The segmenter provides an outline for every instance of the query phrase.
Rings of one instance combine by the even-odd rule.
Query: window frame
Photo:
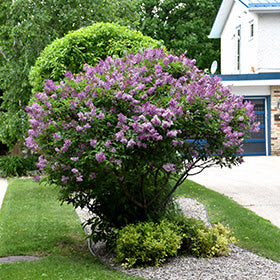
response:
[[[241,25],[238,25],[236,28],[236,67],[237,71],[241,72]]]
[[[249,40],[253,40],[255,35],[255,27],[254,20],[250,20],[252,21],[249,21]]]

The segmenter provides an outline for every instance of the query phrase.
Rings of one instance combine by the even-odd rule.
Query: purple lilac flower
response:
[[[82,127],[78,125],[76,128],[76,129],[78,132],[83,130],[83,127]]]
[[[173,122],[171,121],[163,121],[162,124],[162,128],[167,128],[172,126],[173,124]]]
[[[87,130],[87,129],[91,128],[91,124],[90,126],[88,123],[84,125],[83,128]]]
[[[180,142],[176,140],[172,140],[173,146],[175,146],[176,147],[179,143]]]
[[[167,137],[176,137],[178,132],[179,131],[174,130],[170,130],[172,131],[169,131],[166,133]]]
[[[109,148],[111,143],[111,141],[109,140],[107,140],[104,145],[105,145],[106,148]]]
[[[40,182],[40,176],[39,175],[35,175],[33,178],[33,182]]]
[[[71,144],[71,140],[69,139],[65,139],[64,142],[64,144],[61,150],[65,152],[68,150]]]
[[[161,123],[161,122],[158,116],[156,115],[152,118],[151,123],[152,123],[156,126],[160,125]]]
[[[71,169],[71,171],[72,172],[76,175],[78,175],[79,171],[75,168]]]
[[[120,123],[120,124],[127,123],[127,117],[125,116],[121,113],[118,114],[118,119]]]
[[[129,148],[133,148],[136,144],[136,142],[132,139],[130,139],[127,144],[128,149]]]
[[[83,176],[81,175],[79,176],[77,176],[76,179],[77,182],[82,182],[83,180]]]
[[[100,161],[106,160],[106,156],[104,154],[102,150],[100,153],[96,153],[96,156],[97,162],[102,162]]]
[[[216,77],[212,78],[198,70],[194,65],[194,61],[187,58],[183,55],[179,57],[167,55],[161,50],[148,49],[141,54],[129,54],[123,59],[116,59],[108,58],[95,67],[85,66],[85,73],[74,77],[70,72],[65,75],[74,83],[61,82],[58,87],[53,81],[46,81],[44,93],[37,93],[35,101],[31,106],[26,108],[30,118],[31,129],[26,140],[27,146],[35,151],[40,149],[40,135],[47,134],[50,125],[55,126],[58,131],[64,130],[68,132],[83,131],[92,127],[91,133],[101,133],[93,124],[97,118],[101,120],[106,117],[106,121],[98,121],[106,131],[105,147],[116,153],[115,157],[120,157],[116,150],[110,147],[111,143],[109,139],[123,143],[123,146],[132,148],[136,146],[146,148],[150,146],[150,141],[167,141],[166,144],[175,147],[180,152],[179,147],[186,146],[181,135],[188,135],[187,127],[184,127],[184,122],[196,121],[196,117],[192,109],[199,98],[207,113],[205,117],[208,122],[216,121],[215,125],[219,123],[220,130],[224,133],[224,147],[218,147],[216,152],[206,148],[202,153],[215,154],[227,153],[233,149],[239,153],[238,147],[242,142],[242,138],[248,127],[248,118],[254,119],[253,105],[247,102],[243,103],[243,98],[232,96],[229,89],[222,86],[221,81]],[[69,110],[71,111],[63,121],[56,119],[52,111],[53,99],[69,98]],[[178,79],[163,71],[162,64],[166,70],[171,62],[181,63],[185,74]],[[55,152],[67,151],[71,144],[71,140],[64,140],[64,144],[49,148],[49,152]],[[157,102],[158,98],[153,98],[156,90],[162,91],[161,85],[166,85],[166,98],[163,103]],[[78,157],[70,157],[74,162],[89,147],[76,145]],[[77,169],[67,166],[67,170],[72,170],[77,181],[82,181],[83,177]],[[96,158],[98,162],[106,159],[105,153],[96,153]],[[167,164],[163,167],[168,171],[175,170],[175,165]],[[199,156],[199,152],[190,148],[189,153],[195,157]],[[94,148],[97,144],[97,140],[90,139],[90,145]],[[58,132],[52,135],[57,141],[62,138]],[[258,123],[251,126],[252,131],[258,131]],[[72,112],[78,116],[78,120],[70,119]],[[44,168],[45,161],[41,159],[39,165]],[[212,115],[221,117],[215,119]],[[179,126],[182,130],[175,130]],[[234,117],[238,122],[232,121]],[[102,102],[102,98],[107,101]],[[200,110],[195,113],[200,114]],[[109,99],[114,94],[113,98]]]
[[[55,140],[58,140],[62,137],[57,133],[53,133],[53,138],[54,136]]]
[[[36,165],[39,169],[42,173],[43,171],[46,166],[47,166],[48,162],[45,157],[46,156],[42,155],[38,158],[38,163],[37,161]]]
[[[94,139],[90,139],[90,145],[93,147],[95,147],[97,143],[97,140],[96,139],[92,140]]]
[[[101,112],[97,115],[96,116],[98,119],[102,119],[106,117],[105,116],[103,112]]]
[[[177,165],[170,163],[166,163],[168,164],[165,164],[162,166],[164,170],[172,172],[175,172],[176,171],[175,166]]]
[[[69,177],[63,175],[61,180],[63,183],[67,183],[67,182],[69,179]]]

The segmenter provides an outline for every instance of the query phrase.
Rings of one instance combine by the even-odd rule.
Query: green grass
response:
[[[19,280],[26,279],[31,280],[50,279],[85,280],[116,279],[135,280],[140,278],[129,276],[119,272],[108,269],[106,266],[101,264],[97,258],[92,256],[89,252],[82,227],[75,212],[71,206],[67,205],[61,206],[57,198],[59,193],[55,187],[42,184],[41,185],[33,183],[28,179],[18,179],[10,181],[3,206],[0,212],[0,256],[19,255],[33,255],[42,257],[40,261],[25,262],[21,262],[9,264],[0,264],[0,280]]]
[[[219,222],[230,227],[239,241],[237,245],[263,256],[271,259],[280,262],[280,229],[272,224],[268,221],[258,216],[251,211],[243,207],[226,196],[206,188],[194,182],[188,180],[176,191],[176,195],[190,197],[197,199],[206,205],[208,212],[211,224]]]
[[[65,205],[61,206],[57,199],[58,193],[56,187],[33,183],[28,179],[18,179],[10,181],[4,203],[0,212],[0,256],[17,255],[34,255],[43,257],[40,261],[26,262],[21,262],[10,264],[0,264],[0,280],[20,280],[24,279],[33,280],[49,279],[86,280],[105,279],[135,280],[140,278],[130,276],[109,269],[100,263],[98,259],[89,253],[83,231],[76,214],[71,206]],[[177,190],[176,195],[196,198],[207,206],[211,223],[221,222],[231,228],[239,240],[239,246],[245,248],[264,256],[280,262],[280,229],[274,226],[268,221],[257,216],[251,211],[244,208],[224,195],[219,194],[191,181],[187,181]]]

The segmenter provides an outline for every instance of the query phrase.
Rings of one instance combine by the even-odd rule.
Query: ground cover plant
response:
[[[22,262],[7,264],[0,264],[0,280],[20,280],[24,279],[33,280],[51,279],[88,280],[112,279],[119,280],[140,280],[140,278],[126,275],[122,273],[108,269],[106,266],[101,264],[97,258],[92,256],[89,251],[82,227],[73,207],[66,205],[61,206],[57,199],[58,195],[58,191],[56,187],[42,184],[33,183],[31,179],[10,179],[4,202],[0,211],[0,257],[15,255],[33,255],[41,257],[40,261]]]
[[[253,106],[247,102],[243,103],[242,97],[233,96],[227,88],[223,87],[219,78],[208,76],[195,67],[194,62],[183,55],[179,57],[167,54],[163,49],[150,49],[135,54],[131,53],[122,58],[107,58],[94,67],[85,64],[84,73],[77,75],[67,72],[65,81],[58,85],[49,79],[46,83],[44,92],[36,93],[33,104],[26,108],[30,118],[31,128],[25,144],[34,152],[40,154],[38,168],[47,175],[46,180],[61,187],[61,199],[76,206],[87,207],[98,216],[88,221],[92,226],[94,240],[109,240],[108,233],[114,234],[114,230],[133,222],[151,219],[156,222],[172,203],[172,195],[187,177],[212,165],[229,166],[241,163],[242,144],[245,133],[249,131],[257,131],[258,124],[252,122],[254,118]]]

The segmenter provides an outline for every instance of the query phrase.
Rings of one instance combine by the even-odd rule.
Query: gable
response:
[[[223,0],[218,12],[210,33],[208,37],[211,38],[220,38],[225,24],[227,20],[232,8],[235,1],[234,0]],[[274,12],[279,12],[280,10],[280,0],[235,0],[240,3],[251,12],[269,13]]]

